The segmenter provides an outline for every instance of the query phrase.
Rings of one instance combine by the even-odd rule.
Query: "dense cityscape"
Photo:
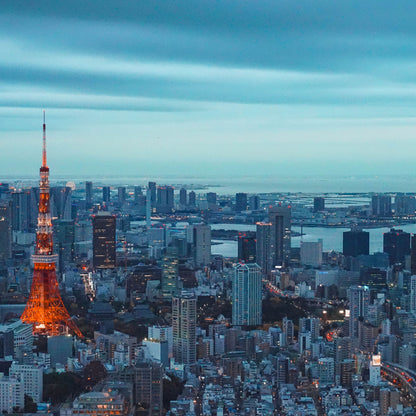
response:
[[[416,81],[416,2],[407,0],[336,0],[131,0],[3,1],[0,13],[0,415],[114,416],[416,416]]]
[[[0,329],[0,410],[4,413],[79,415],[332,415],[414,415],[416,392],[416,237],[402,228],[416,226],[416,196],[412,194],[249,194],[221,195],[184,184],[176,187],[151,181],[133,186],[85,182],[50,186],[44,119],[42,161],[39,186],[25,187],[10,183],[0,183],[1,324]],[[314,228],[321,232],[329,228],[342,235],[342,250],[325,250],[322,237],[312,242],[307,233]],[[382,249],[370,247],[370,232],[382,234]],[[232,242],[237,250],[233,255],[218,254],[223,244]],[[297,247],[291,243],[295,236],[300,240]]]

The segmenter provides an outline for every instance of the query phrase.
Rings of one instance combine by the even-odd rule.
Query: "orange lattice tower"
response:
[[[49,175],[49,169],[47,165],[46,152],[46,132],[45,113],[44,111],[43,134],[43,142],[42,165],[40,169],[40,188],[39,205],[38,224],[35,253],[32,257],[34,265],[34,270],[32,284],[29,299],[20,320],[33,325],[33,332],[37,334],[52,335],[58,335],[64,333],[69,329],[78,336],[82,337],[81,333],[71,318],[63,303],[59,290],[56,274],[56,267],[57,255],[53,254],[52,226],[50,210]]]

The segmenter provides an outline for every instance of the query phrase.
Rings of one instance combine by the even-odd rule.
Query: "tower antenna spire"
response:
[[[46,111],[44,109],[43,112],[43,143],[42,162],[42,167],[47,167],[47,163],[46,144],[46,114],[45,116]]]
[[[21,316],[22,321],[33,326],[33,333],[36,334],[53,336],[62,334],[70,330],[79,337],[82,338],[82,334],[70,316],[62,300],[57,279],[56,270],[56,264],[58,260],[58,255],[53,253],[53,231],[50,202],[49,169],[47,166],[46,153],[46,128],[45,111],[43,111],[43,142],[42,165],[40,169],[39,194],[38,223],[36,238],[35,252],[32,257],[34,268],[32,282],[29,297],[24,310]]]

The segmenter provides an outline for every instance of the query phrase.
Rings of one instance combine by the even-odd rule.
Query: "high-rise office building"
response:
[[[172,316],[173,338],[173,355],[176,362],[186,364],[193,364],[196,360],[196,325],[197,321],[196,306],[197,301],[195,295],[191,292],[187,292],[183,291],[180,295],[172,298]]]
[[[0,203],[0,262],[9,259],[11,256],[12,230],[11,229],[11,209],[10,204],[4,201],[3,203]]]
[[[273,265],[273,258],[274,248],[272,238],[272,229],[273,231],[272,223],[268,223],[258,222],[256,225],[256,262],[261,268],[263,275],[268,275],[272,269]]]
[[[411,238],[411,275],[416,275],[416,234],[413,234]]]
[[[416,207],[416,197],[412,195],[398,194],[397,194],[395,198],[395,214],[399,216],[414,215],[415,215]]]
[[[163,412],[163,384],[164,372],[162,364],[149,360],[147,361],[138,361],[135,366],[135,378],[134,382],[135,390],[135,401],[147,409],[146,414],[150,416],[162,416]]]
[[[104,268],[114,268],[116,265],[116,218],[113,216],[103,212],[93,217],[93,265],[95,269]]]
[[[273,266],[277,266],[281,265],[286,267],[289,265],[291,250],[291,206],[273,206],[269,208],[269,220],[272,224],[272,230],[273,258]]]
[[[299,321],[299,332],[309,332],[311,335],[311,340],[312,342],[316,341],[319,337],[320,333],[320,320],[321,319],[317,318],[307,317],[309,318],[300,318]]]
[[[209,225],[200,223],[193,225],[188,228],[188,242],[191,243],[194,260],[196,266],[201,267],[209,265],[211,262],[211,229]]]
[[[30,216],[29,214],[30,220],[29,218],[30,227],[29,227],[32,232],[36,230],[37,226],[37,221],[39,204],[40,194],[40,188],[38,187],[32,187],[30,190]]]
[[[375,268],[369,267],[362,271],[361,276],[361,283],[366,286],[368,286],[373,293],[379,293],[386,289],[387,289],[387,274],[386,270]]]
[[[247,209],[247,194],[245,193],[236,193],[236,197],[235,211],[238,212],[246,211]]]
[[[12,194],[12,227],[13,231],[22,231],[27,232],[30,228],[30,190],[24,190],[26,191],[14,192]]]
[[[335,367],[334,358],[330,357],[323,357],[325,358],[320,358],[318,361],[318,369],[319,383],[320,385],[325,386],[332,385],[334,382],[335,371]]]
[[[52,218],[57,219],[72,220],[72,190],[70,187],[62,186],[55,186],[50,189],[50,206]]]
[[[399,229],[391,228],[390,232],[384,233],[383,238],[383,251],[389,255],[389,261],[391,265],[398,263],[404,264],[405,260],[405,256],[410,254],[410,234]]]
[[[322,263],[322,240],[315,242],[301,242],[300,251],[300,256],[301,264],[310,266],[315,267],[319,267]]]
[[[257,195],[251,195],[249,199],[249,209],[253,211],[255,211],[260,209],[260,197]]]
[[[232,321],[233,325],[261,325],[262,321],[262,280],[260,267],[255,263],[251,263],[247,264],[243,263],[239,263],[234,268],[234,272],[232,288]]]
[[[189,206],[192,207],[196,207],[196,193],[194,191],[190,191],[189,194]]]
[[[174,188],[170,186],[159,186],[157,189],[157,204],[156,202],[157,211],[161,213],[171,213],[174,207]]]
[[[286,346],[287,345],[291,345],[294,341],[294,326],[293,321],[289,319],[285,316],[282,321],[282,327]]]
[[[70,220],[53,220],[54,241],[55,253],[58,253],[58,257],[59,271],[62,273],[64,270],[64,265],[69,263],[74,260],[75,246],[75,225],[74,221]]]
[[[179,279],[178,274],[179,269],[178,252],[177,246],[172,244],[166,248],[165,253],[162,258],[161,263],[162,274],[161,281],[162,294],[164,298],[170,298],[177,293],[178,287],[178,283]]]
[[[276,361],[276,376],[278,385],[287,384],[289,383],[289,358],[287,357],[278,357]]]
[[[412,277],[411,275],[410,286],[410,311],[412,312],[416,312],[416,277],[414,274]]]
[[[397,411],[397,407],[400,403],[400,393],[398,389],[389,387],[380,388],[379,396],[380,394],[379,404],[380,402],[380,416],[387,416],[392,413],[390,413],[389,408],[396,410],[396,414],[401,414]]]
[[[102,197],[104,203],[106,203],[110,202],[110,187],[108,186],[103,186],[102,191],[103,192]]]
[[[142,191],[142,187],[140,186],[134,186],[134,203],[137,205],[139,202],[139,197],[143,195]]]
[[[179,203],[182,208],[187,206],[187,190],[185,188],[181,188],[180,190],[179,197]]]
[[[6,414],[10,414],[14,413],[15,409],[24,407],[24,389],[23,380],[19,379],[15,377],[5,376],[0,377],[0,411]]]
[[[155,208],[156,206],[157,196],[156,193],[157,195],[156,187],[157,189],[156,182],[153,182],[149,181],[148,184],[148,188],[150,191],[150,196],[151,208]]]
[[[256,232],[240,232],[238,236],[238,259],[240,262],[251,263],[256,263],[256,243],[257,245],[256,236]]]
[[[368,311],[370,303],[370,289],[366,286],[351,286],[349,290],[350,318],[349,319],[349,334],[351,338],[358,338],[359,332],[359,322],[360,318],[367,319],[368,315]]]
[[[351,256],[355,257],[361,255],[369,255],[369,232],[364,231],[360,230],[350,230],[352,231],[343,232],[343,256]]]
[[[4,183],[0,183],[0,199],[3,194],[8,194],[10,190],[9,189],[9,185],[10,184],[2,182]]]
[[[86,181],[85,184],[85,193],[86,207],[89,208],[92,206],[93,198],[93,182],[89,181]]]
[[[391,196],[387,195],[373,195],[372,197],[371,208],[372,214],[373,216],[382,217],[386,217],[391,216],[392,213]]]
[[[217,194],[214,192],[209,192],[206,194],[206,198],[209,210],[210,209],[215,208],[217,204]]]
[[[24,389],[24,393],[32,398],[35,403],[39,403],[42,401],[43,385],[43,368],[39,366],[24,364],[18,364],[14,362],[11,367],[9,371],[10,376],[18,378],[23,381]]]
[[[335,362],[337,376],[339,376],[341,386],[348,389],[351,388],[352,383],[354,375],[355,375],[355,360],[350,359],[346,359],[339,363],[339,365]],[[337,365],[339,368],[339,370],[337,370]]]
[[[323,197],[314,197],[314,209],[313,209],[315,213],[317,212],[324,211],[325,209],[325,198]]]
[[[126,188],[124,187],[118,187],[118,202],[119,206],[123,206],[126,201]]]

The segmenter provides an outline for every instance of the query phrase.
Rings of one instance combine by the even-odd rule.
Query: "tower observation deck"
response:
[[[34,334],[52,335],[57,335],[65,333],[69,331],[82,338],[82,334],[71,318],[63,303],[60,293],[56,275],[56,267],[57,255],[53,253],[53,246],[52,225],[50,207],[49,176],[49,169],[47,165],[45,112],[44,111],[43,126],[43,140],[42,165],[40,169],[40,188],[38,222],[36,241],[35,253],[32,257],[34,268],[32,283],[29,299],[20,320],[26,323],[33,324],[33,330]]]

